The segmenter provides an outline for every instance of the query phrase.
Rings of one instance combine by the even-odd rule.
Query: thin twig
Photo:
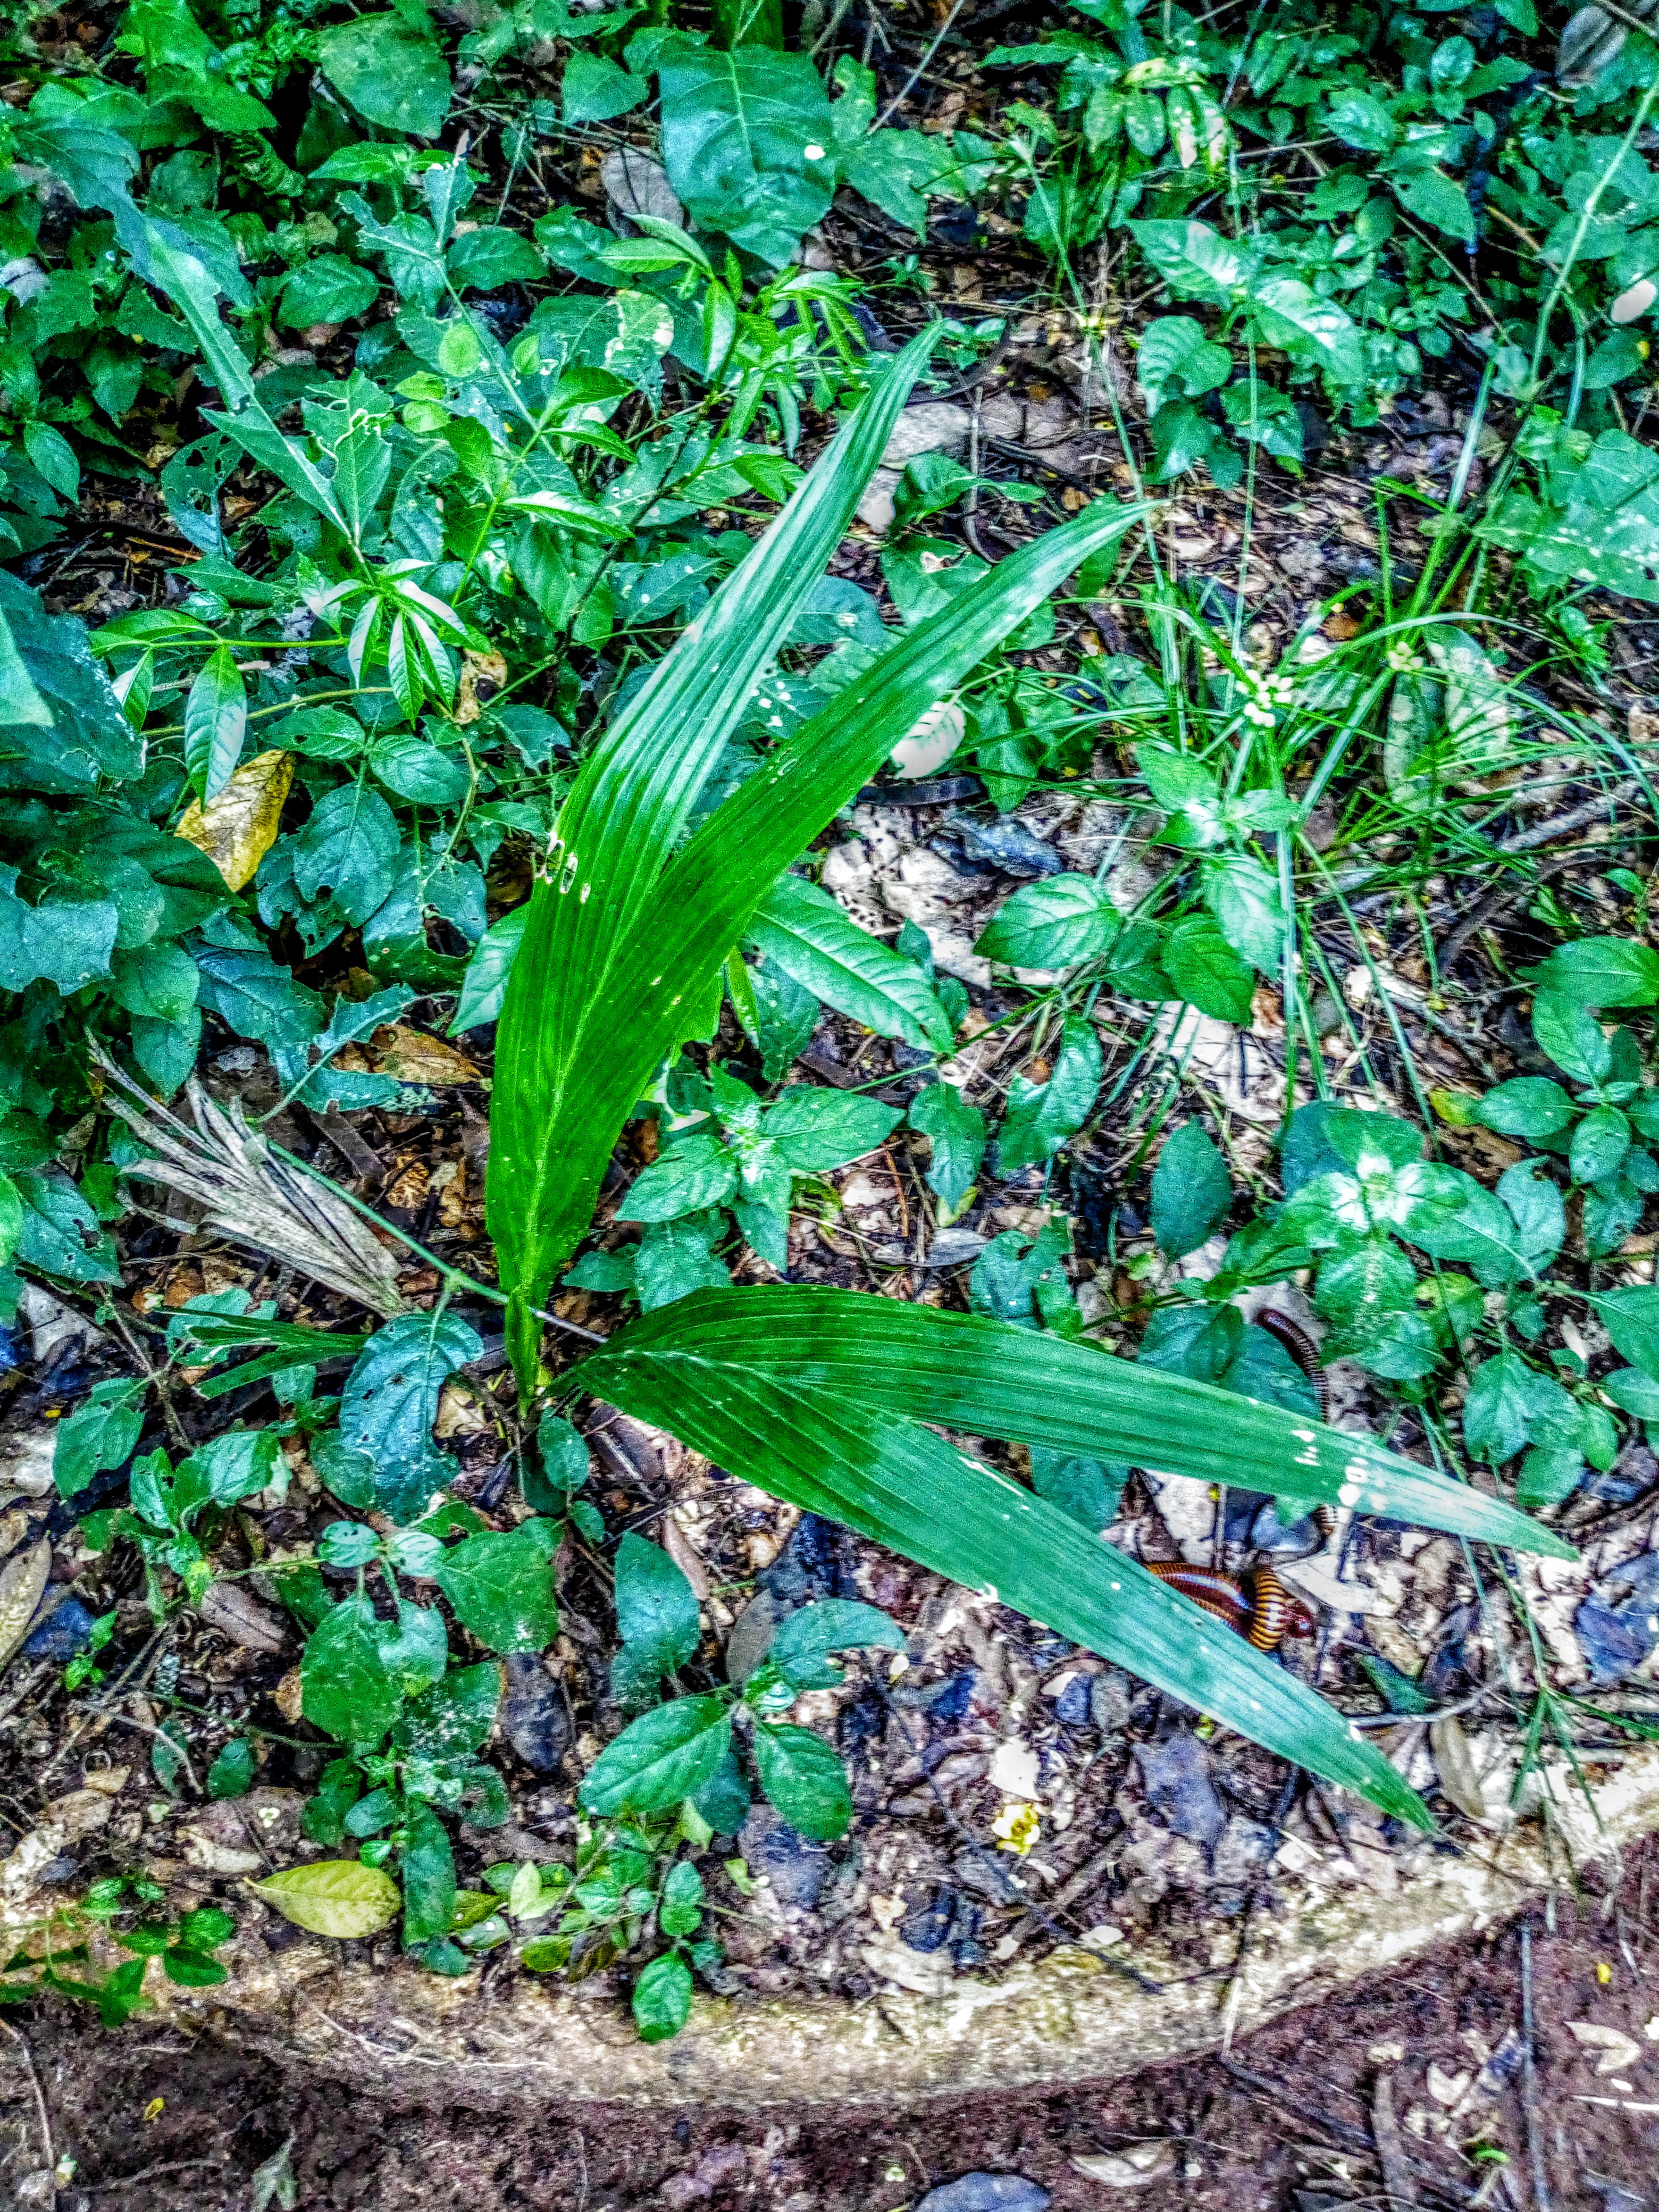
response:
[[[1523,2033],[1525,2046],[1522,2078],[1522,2089],[1536,2212],[1553,2212],[1545,2160],[1542,2131],[1538,2112],[1535,2058],[1535,2041],[1531,1956],[1532,1928],[1529,1922],[1523,1922],[1521,1930],[1521,1970]]]
[[[0,2017],[0,2027],[17,2046],[33,2094],[39,2125],[45,2151],[46,2167],[54,2172],[57,2166],[57,2154],[49,2113],[43,2090],[28,2045],[21,2033],[9,2022]]]
[[[222,2165],[221,2159],[198,2158],[155,2164],[133,2175],[100,2181],[78,2181],[77,2186],[86,2192],[107,2192],[130,2187],[160,2178]]]
[[[871,127],[872,133],[886,124],[913,88],[945,39],[960,11],[964,0],[953,0],[950,13],[924,53],[921,60],[911,71],[898,91],[877,117]]]

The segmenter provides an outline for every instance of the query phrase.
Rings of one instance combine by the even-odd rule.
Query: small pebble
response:
[[[1647,1554],[1617,1569],[1594,1589],[1578,1608],[1573,1623],[1595,1683],[1603,1686],[1620,1680],[1639,1666],[1659,1644],[1659,1555]]]
[[[754,1876],[768,1878],[775,1899],[786,1907],[808,1911],[816,1910],[832,1868],[828,1853],[821,1845],[812,1844],[766,1808],[757,1807],[745,1821],[739,1837],[741,1853]]]
[[[1182,1732],[1160,1743],[1137,1746],[1136,1757],[1148,1806],[1175,1833],[1212,1850],[1226,1826],[1227,1816],[1211,1779],[1209,1756],[1191,1733]]]
[[[95,1618],[77,1598],[68,1596],[30,1634],[21,1648],[20,1657],[29,1660],[69,1661],[87,1649]]]
[[[1090,1717],[1093,1726],[1103,1734],[1117,1735],[1128,1726],[1131,1712],[1131,1697],[1127,1678],[1120,1668],[1109,1668],[1090,1678]]]

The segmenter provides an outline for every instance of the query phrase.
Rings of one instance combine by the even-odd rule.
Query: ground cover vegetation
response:
[[[1460,9],[1030,9],[574,8],[546,0],[466,12],[138,0],[124,12],[9,19],[0,169],[0,651],[1,1319],[23,1330],[40,1286],[117,1347],[47,1382],[52,1494],[26,1486],[0,1582],[0,1651],[42,1668],[71,1731],[149,1684],[155,1785],[235,1804],[275,1757],[307,1785],[301,1854],[253,1886],[289,1921],[343,1941],[385,1930],[441,1974],[509,1945],[525,1969],[580,1976],[624,1959],[641,2033],[672,2036],[723,1955],[708,1886],[757,1794],[814,1844],[848,1833],[854,1796],[809,1700],[902,1662],[908,1626],[848,1592],[739,1615],[722,1652],[695,1574],[594,1480],[589,1439],[611,1407],[775,1498],[981,1593],[1407,1826],[1434,1816],[1355,1714],[1431,1715],[1435,1697],[1377,1649],[1335,1679],[1220,1622],[1117,1534],[1135,1485],[1218,1485],[1210,1568],[1228,1574],[1228,1495],[1273,1499],[1279,1528],[1410,1524],[1457,1537],[1477,1591],[1524,1625],[1504,1686],[1528,1775],[1643,1715],[1552,1679],[1526,1559],[1565,1559],[1659,1418],[1659,1313],[1644,1209],[1659,1184],[1649,895],[1652,732],[1632,640],[1659,591],[1659,459],[1643,440],[1659,270],[1659,49],[1621,15],[1541,24],[1530,0]],[[505,1695],[556,1642],[573,1572],[607,1593],[605,1726],[575,1771],[572,1854],[457,1863],[514,1811],[497,1754]],[[216,1904],[177,1912],[132,1856],[19,1936],[5,1993],[79,1988],[114,2019],[138,2006],[148,1956],[179,1983],[211,1983],[234,1923]],[[878,934],[847,894],[849,831],[902,799],[996,896],[968,941],[911,918]],[[303,1644],[281,1693],[227,1720],[165,1686],[173,1628],[241,1605]],[[1274,631],[1251,607],[1275,509],[1335,479],[1362,483],[1358,561]],[[1100,442],[1071,467],[987,423],[1023,346]],[[878,1267],[848,1223],[848,1170],[904,1158],[918,1221]],[[1360,470],[1370,440],[1439,421],[1428,465]],[[1231,581],[1184,548],[1194,501],[1231,528]],[[1100,831],[1069,859],[1029,825],[1053,799]],[[1488,1810],[1439,1723],[1440,1786],[1458,1812]],[[1323,1426],[1331,1364],[1359,1377],[1366,1420]],[[1271,1285],[1293,1285],[1315,1340],[1256,1321]],[[194,1254],[262,1255],[211,1285]],[[963,255],[1000,257],[995,311]]]

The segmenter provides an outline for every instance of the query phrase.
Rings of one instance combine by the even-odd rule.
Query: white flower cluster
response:
[[[1264,730],[1274,728],[1280,713],[1295,702],[1297,686],[1292,677],[1273,671],[1246,673],[1243,680],[1246,694],[1243,712],[1247,721]]]

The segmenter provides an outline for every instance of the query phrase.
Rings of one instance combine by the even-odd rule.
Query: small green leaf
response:
[[[784,1618],[763,1655],[799,1690],[830,1686],[842,1678],[839,1668],[828,1664],[829,1653],[874,1647],[896,1650],[903,1649],[904,1633],[889,1616],[874,1607],[855,1601],[830,1599],[810,1603]]]
[[[558,1613],[548,1551],[538,1531],[550,1525],[531,1522],[510,1532],[473,1534],[443,1553],[435,1577],[458,1618],[488,1649],[502,1653],[541,1650],[552,1642],[558,1632]]]
[[[193,790],[204,805],[225,787],[241,756],[247,718],[246,684],[240,668],[228,646],[216,649],[191,684],[185,702],[184,736],[185,761]]]
[[[1175,926],[1162,945],[1161,961],[1177,996],[1213,1018],[1240,1025],[1249,1023],[1255,986],[1252,972],[1237,956],[1213,921],[1207,915],[1193,914]]]
[[[1182,1258],[1201,1245],[1221,1226],[1231,1202],[1231,1181],[1224,1161],[1201,1125],[1196,1120],[1184,1124],[1164,1141],[1152,1179],[1151,1212],[1152,1230],[1162,1249],[1171,1258]]]
[[[755,1730],[755,1756],[761,1782],[768,1799],[798,1832],[815,1841],[828,1842],[844,1834],[851,1821],[852,1802],[845,1770],[836,1750],[811,1729],[787,1724],[763,1723]]]
[[[425,1510],[434,1492],[445,1487],[454,1468],[453,1460],[434,1443],[431,1432],[443,1386],[453,1370],[479,1356],[483,1346],[475,1330],[453,1313],[438,1311],[400,1316],[374,1334],[352,1368],[342,1397],[340,1433],[348,1449],[366,1454],[375,1464],[378,1503],[395,1521],[413,1521]]]
[[[224,1746],[212,1762],[206,1775],[207,1796],[213,1800],[233,1799],[246,1794],[252,1785],[258,1767],[253,1745],[247,1739],[237,1737]]]
[[[630,1812],[644,1814],[667,1810],[698,1790],[713,1778],[731,1741],[731,1719],[724,1701],[709,1694],[679,1698],[641,1716],[608,1746],[586,1776],[578,1795],[588,1811],[602,1816]]]
[[[926,1181],[942,1202],[945,1218],[955,1219],[975,1188],[988,1143],[987,1121],[981,1110],[967,1101],[958,1087],[943,1079],[927,1085],[909,1106],[908,1125],[928,1139],[932,1152]]]
[[[313,1632],[301,1660],[301,1708],[305,1717],[336,1741],[378,1746],[404,1702],[382,1660],[377,1619],[368,1596],[354,1596],[336,1606]]]
[[[404,1942],[410,1946],[447,1933],[455,1913],[457,1880],[453,1848],[447,1830],[428,1805],[417,1800],[410,1802],[406,1822],[407,1838],[402,1866]]]
[[[1536,989],[1560,994],[1576,1006],[1596,1008],[1649,1006],[1659,1000],[1659,953],[1631,939],[1602,937],[1583,939],[1558,948],[1530,975]]]
[[[687,1662],[696,1650],[701,1631],[698,1601],[686,1576],[665,1550],[630,1531],[623,1535],[616,1557],[616,1596],[618,1628],[635,1666],[644,1663],[659,1674],[669,1674]]]
[[[1048,1082],[1040,1087],[1018,1076],[1010,1089],[1008,1111],[998,1139],[998,1169],[1005,1178],[1024,1166],[1045,1162],[1081,1128],[1092,1110],[1101,1082],[1102,1056],[1099,1039],[1091,1024],[1079,1016],[1067,1015],[1063,1024],[1059,1049]]]
[[[436,138],[442,127],[450,101],[450,76],[441,52],[428,33],[394,10],[349,19],[322,32],[317,50],[322,68],[337,89],[369,122],[422,138]]]
[[[659,1911],[659,1923],[664,1933],[675,1937],[693,1934],[701,1922],[704,1893],[702,1878],[690,1861],[682,1859],[672,1868],[664,1884]]]
[[[974,945],[977,955],[1018,968],[1047,969],[1067,968],[1097,957],[1106,951],[1121,927],[1120,917],[1091,877],[1062,874],[1023,886],[1006,901]]]
[[[667,1953],[650,1962],[640,1974],[633,1991],[632,2011],[641,2040],[648,2044],[671,2039],[683,2029],[690,2015],[693,1989],[690,1966],[676,1953]]]

